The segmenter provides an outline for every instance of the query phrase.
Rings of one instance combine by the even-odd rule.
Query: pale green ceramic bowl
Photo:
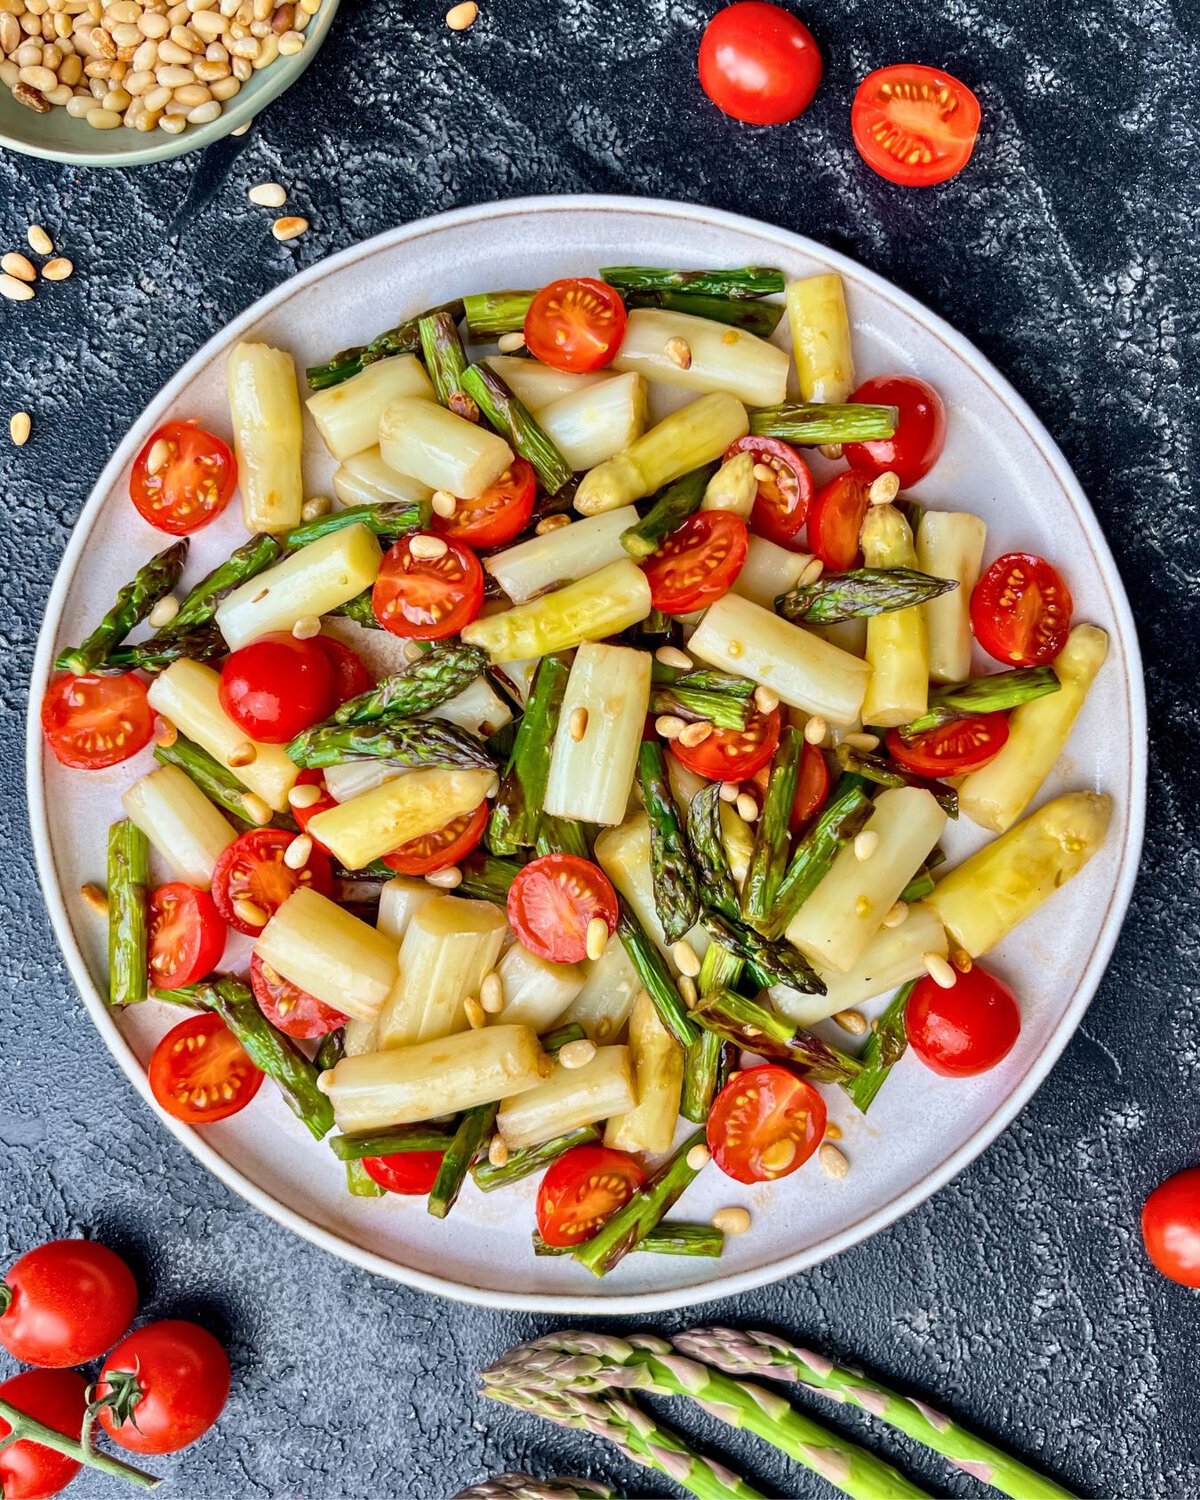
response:
[[[339,0],[327,0],[305,31],[306,43],[300,53],[280,58],[251,77],[213,123],[191,127],[175,137],[158,130],[146,133],[120,127],[109,131],[95,130],[58,107],[43,115],[18,104],[7,88],[0,87],[0,145],[31,156],[87,167],[131,167],[167,160],[212,144],[256,116],[295,81],[310,64],[329,32]]]

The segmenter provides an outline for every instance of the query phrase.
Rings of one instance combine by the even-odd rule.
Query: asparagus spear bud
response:
[[[488,342],[506,333],[523,331],[525,319],[536,291],[501,290],[465,296],[463,301],[468,337],[472,342]]]
[[[170,745],[156,744],[153,757],[161,764],[175,766],[183,771],[216,806],[245,826],[263,826],[262,821],[252,811],[261,799],[254,799],[232,770],[218,761],[198,745],[179,735]],[[281,827],[294,832],[299,830],[290,815],[276,814],[269,819],[270,826]]]
[[[470,1171],[476,1186],[483,1192],[495,1191],[540,1171],[575,1146],[593,1144],[601,1139],[601,1131],[593,1124],[573,1130],[544,1144],[512,1151],[503,1165],[496,1165],[486,1158],[476,1162]]]
[[[427,1201],[428,1213],[439,1218],[445,1218],[456,1202],[469,1170],[491,1133],[499,1108],[498,1101],[475,1107],[465,1112],[447,1149]]]
[[[574,1259],[598,1277],[607,1274],[665,1217],[702,1168],[690,1166],[688,1156],[693,1146],[705,1144],[705,1130],[698,1130],[684,1140],[654,1176],[611,1217],[594,1237],[573,1249]]]
[[[677,808],[667,779],[661,746],[656,742],[644,739],[640,745],[638,774],[650,829],[650,858],[655,907],[667,941],[674,944],[694,925],[700,914],[699,884],[679,822]]]
[[[501,906],[506,906],[509,888],[522,867],[521,863],[497,857],[477,848],[459,864],[462,880],[455,894],[472,899],[487,900]]]
[[[627,308],[660,308],[724,323],[765,339],[770,339],[785,311],[783,304],[699,293],[664,288],[660,290],[635,290],[623,295]]]
[[[287,551],[293,551],[310,544],[329,534],[357,524],[366,525],[377,537],[390,542],[402,535],[429,528],[431,508],[427,500],[360,505],[328,513],[291,530],[282,539]]]
[[[261,534],[253,536],[199,582],[185,597],[170,623],[156,634],[156,640],[177,636],[206,625],[213,621],[218,605],[233,590],[271,566],[281,555],[280,543],[271,535]]]
[[[1037,698],[1060,690],[1061,686],[1052,666],[1014,669],[931,690],[926,714],[902,727],[900,734],[906,738],[964,717],[998,711],[1006,711]]]
[[[736,301],[754,299],[785,291],[784,273],[776,268],[753,266],[731,269],[678,270],[637,266],[620,266],[600,269],[600,278],[617,289],[623,294],[637,292],[682,292]]]
[[[374,613],[373,602],[373,589],[367,589],[329,613],[351,619],[362,628],[376,630],[383,629]]]
[[[392,1130],[362,1135],[333,1135],[327,1140],[330,1148],[341,1161],[355,1161],[370,1157],[412,1152],[446,1152],[455,1139],[455,1133],[438,1127],[423,1125],[396,1126]]]
[[[741,894],[741,913],[752,926],[762,929],[766,926],[787,867],[790,838],[789,822],[798,784],[801,759],[805,741],[799,730],[789,726],[784,731],[771,769],[761,814],[755,828],[755,837],[748,870]]]
[[[793,444],[810,446],[831,443],[847,443],[883,439],[893,436],[899,419],[898,408],[891,406],[850,403],[845,404],[795,403],[750,412],[750,432],[755,435],[775,437]]]
[[[461,1490],[452,1500],[615,1500],[615,1492],[608,1487],[586,1479],[570,1478],[541,1479],[531,1475],[513,1472],[495,1476]]]
[[[75,1461],[141,1489],[153,1490],[163,1481],[93,1447],[90,1441],[72,1437],[30,1416],[6,1400],[0,1399],[0,1418],[7,1430],[0,1440],[0,1445],[5,1448],[22,1441],[60,1453]],[[14,1477],[14,1484],[23,1483]]]
[[[684,1118],[702,1124],[707,1121],[714,1097],[727,1080],[733,1066],[734,1048],[713,1031],[702,1029],[698,1039],[689,1047],[686,1057],[680,1111]],[[745,966],[742,960],[720,942],[713,942],[705,952],[697,982],[701,998],[717,990],[736,985]]]
[[[864,568],[844,573],[824,573],[816,582],[799,587],[778,597],[775,602],[776,612],[790,621],[824,625],[855,618],[865,618],[923,603],[958,587],[957,581],[933,577],[909,568],[881,569]]]
[[[722,693],[705,692],[676,685],[653,689],[650,699],[650,712],[654,715],[674,715],[690,722],[707,721],[719,728],[740,730],[745,728],[751,716],[747,700]]]
[[[833,797],[795,848],[791,861],[777,892],[770,917],[765,926],[765,935],[776,938],[785,930],[800,908],[828,872],[841,848],[861,830],[870,815],[871,805],[866,789],[867,784],[860,776],[842,776]]]
[[[958,799],[956,790],[944,782],[921,777],[885,757],[856,751],[851,747],[843,744],[836,747],[835,756],[843,770],[885,787],[916,787],[929,791],[949,817],[958,818]]]
[[[744,924],[714,912],[707,912],[703,919],[706,929],[716,942],[744,964],[754,982],[763,989],[773,984],[784,984],[805,993],[826,994],[826,986],[804,957],[786,941],[767,938]]]
[[[149,977],[147,916],[149,869],[149,844],[145,834],[128,819],[110,825],[107,867],[108,901],[109,1005],[121,1007],[147,998]]]
[[[455,317],[444,311],[423,316],[417,324],[422,355],[439,403],[454,410],[452,398],[459,397],[457,414],[467,416],[462,398],[466,394],[463,379],[468,363]]]
[[[896,1062],[902,1057],[908,1046],[905,1017],[907,1003],[915,984],[913,980],[900,988],[880,1017],[859,1057],[861,1069],[857,1076],[843,1083],[844,1090],[859,1110],[866,1113]]]
[[[724,1232],[709,1225],[700,1225],[664,1220],[648,1232],[634,1248],[634,1253],[645,1253],[712,1258],[718,1258],[722,1255],[725,1237]],[[532,1235],[534,1255],[541,1257],[570,1255],[571,1247],[549,1246],[535,1229]]]
[[[138,570],[133,579],[119,590],[114,604],[87,638],[78,646],[66,649],[56,658],[55,669],[85,676],[106,662],[109,655],[126,637],[175,586],[181,576],[189,545],[185,537],[155,556]]]
[[[664,489],[644,517],[623,532],[620,539],[624,547],[636,561],[641,561],[657,552],[665,539],[699,508],[708,482],[717,466],[710,464],[684,475]]]
[[[672,690],[688,690],[733,697],[748,703],[753,696],[756,684],[751,680],[709,668],[695,668],[683,671],[655,660],[652,669],[652,682],[657,686],[670,686]]]
[[[344,702],[333,715],[334,722],[341,724],[361,724],[383,719],[392,720],[411,717],[428,712],[460,693],[484,671],[489,661],[487,653],[478,648],[454,642],[440,644],[370,690]]]
[[[138,670],[150,673],[157,673],[181,658],[201,662],[214,661],[227,654],[229,649],[219,629],[211,623],[177,635],[155,635],[142,642],[118,646],[109,653],[104,665],[110,668],[119,668],[124,671]]]
[[[844,1083],[862,1071],[858,1060],[830,1046],[812,1033],[795,1025],[765,1006],[729,989],[718,991],[702,1000],[693,1015],[699,1024],[746,1050],[792,1062],[802,1068],[815,1082]]]
[[[913,1398],[905,1397],[870,1376],[791,1343],[774,1334],[716,1327],[697,1329],[673,1338],[678,1351],[735,1376],[751,1375],[758,1378],[803,1385],[859,1407],[947,1459],[974,1478],[1018,1500],[1072,1500],[1070,1492],[960,1426],[951,1418]]]
[[[617,932],[642,985],[647,991],[664,1026],[683,1047],[688,1048],[699,1034],[688,1017],[687,1009],[668,968],[659,951],[623,899],[619,898],[619,914]]]
[[[411,721],[401,720],[385,725],[325,725],[305,731],[285,746],[286,754],[301,768],[321,768],[357,759],[383,758],[396,761],[409,768],[430,767],[458,767],[494,770],[496,765],[478,740],[452,723],[434,718]]]
[[[544,657],[536,670],[525,711],[488,825],[488,845],[497,854],[510,854],[535,844],[543,806],[553,743],[569,672],[569,663],[564,656]]]
[[[687,837],[698,874],[706,908],[734,920],[740,920],[740,905],[721,834],[719,784],[712,782],[694,795],[689,806],[687,821]]]
[[[510,389],[504,380],[486,365],[471,365],[462,376],[462,388],[477,404],[484,417],[506,440],[512,449],[531,464],[543,488],[550,494],[555,494],[574,477],[571,467],[525,405]]]
[[[456,322],[463,317],[463,301],[455,300],[430,309],[425,313],[405,321],[392,330],[379,335],[368,344],[342,350],[323,365],[308,368],[306,372],[308,384],[311,390],[317,391],[329,388],[359,373],[370,364],[393,355],[416,352],[420,345],[418,329],[421,317],[447,312]]]

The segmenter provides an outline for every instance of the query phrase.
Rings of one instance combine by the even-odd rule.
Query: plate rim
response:
[[[27,799],[37,874],[54,935],[89,1016],[120,1068],[171,1134],[224,1185],[281,1226],[363,1270],[452,1301],[495,1309],[617,1317],[672,1310],[741,1294],[809,1269],[888,1227],[939,1191],[998,1138],[1036,1093],[1078,1028],[1106,970],[1126,915],[1138,873],[1145,826],[1147,735],[1144,668],[1129,600],[1098,518],[1063,453],[1032,408],[990,360],[941,316],[880,274],[804,235],[743,215],[684,201],[612,194],[531,195],[469,205],[406,222],[330,255],[280,284],[220,327],[172,376],[132,422],[88,494],[59,562],[38,633],[28,695],[25,766]],[[157,420],[205,365],[226,351],[228,344],[294,295],[344,267],[425,235],[509,216],[569,212],[615,212],[677,218],[701,229],[716,224],[797,250],[868,287],[927,328],[972,369],[1019,420],[1057,480],[1084,533],[1110,594],[1116,626],[1129,666],[1130,795],[1127,837],[1101,929],[1071,1000],[1037,1059],[978,1129],[917,1183],[812,1247],[749,1270],[667,1290],[596,1297],[573,1293],[499,1292],[404,1266],[306,1217],[266,1191],[221,1156],[195,1129],[173,1119],[155,1103],[143,1068],[92,979],[65,908],[52,850],[42,770],[42,737],[37,712],[69,586],[102,505],[141,442],[132,435]]]

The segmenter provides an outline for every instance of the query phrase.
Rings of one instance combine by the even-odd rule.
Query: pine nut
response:
[[[268,919],[268,913],[261,905],[245,898],[238,898],[233,904],[235,916],[247,926],[260,928],[266,926]]]
[[[694,1009],[699,999],[697,985],[692,977],[682,974],[676,981],[678,991],[688,1010]]]
[[[753,472],[753,477],[760,483],[765,483],[776,478],[775,470],[769,465],[763,462],[754,463]]]
[[[594,1059],[597,1050],[594,1043],[586,1039],[580,1039],[564,1045],[557,1054],[558,1060],[562,1067],[568,1070],[577,1070],[587,1065]]]
[[[480,992],[480,1002],[485,1012],[489,1014],[499,1014],[504,1010],[505,1000],[502,978],[497,971],[491,970],[482,980]]]
[[[677,737],[680,744],[686,747],[693,747],[702,743],[710,737],[714,731],[714,726],[708,721],[702,720],[686,725]]]
[[[251,119],[233,130],[230,134],[235,137],[241,137],[246,135],[252,127],[255,120]]]
[[[457,888],[462,882],[462,872],[456,865],[444,869],[433,872],[425,876],[426,882],[439,889],[450,890]]]
[[[300,870],[306,865],[313,849],[313,840],[308,834],[302,834],[292,840],[284,851],[283,862],[289,869]]]
[[[444,556],[448,550],[448,545],[444,539],[435,535],[417,533],[409,538],[409,552],[412,557],[424,560],[435,560]]]
[[[669,361],[683,370],[689,369],[692,363],[692,354],[690,345],[685,339],[678,337],[671,337],[665,342],[664,351]]]
[[[803,730],[803,735],[806,742],[819,748],[824,742],[828,733],[828,723],[821,715],[813,715],[807,721]]]
[[[836,1012],[832,1019],[844,1030],[853,1035],[864,1035],[868,1028],[866,1018],[857,1010],[849,1009]]]
[[[860,862],[867,862],[875,853],[879,843],[879,835],[875,830],[865,829],[856,836],[853,842],[854,857]]]
[[[729,804],[735,804],[740,793],[740,783],[732,781],[725,781],[720,784],[718,796],[720,800]]]
[[[99,885],[88,883],[80,887],[80,896],[88,907],[98,915],[107,916],[109,910],[107,894]]]
[[[603,954],[608,944],[610,934],[607,922],[603,917],[595,916],[589,922],[586,935],[586,952],[589,959],[596,962]]]
[[[686,1157],[687,1164],[693,1171],[698,1171],[704,1168],[711,1160],[711,1154],[706,1146],[702,1143],[698,1143],[689,1150]]]
[[[312,615],[303,617],[295,623],[292,629],[292,637],[298,640],[309,640],[320,634],[322,622],[319,616]]]
[[[227,757],[227,764],[232,768],[240,768],[254,763],[257,757],[256,747],[249,741],[244,741],[235,746],[229,753]]]
[[[842,459],[844,455],[844,448],[842,444],[838,443],[830,443],[818,445],[818,450],[822,456],[831,461],[838,461]]]
[[[478,5],[472,0],[463,0],[463,3],[456,4],[447,11],[445,18],[446,25],[453,31],[462,31],[470,27],[478,17]]]
[[[756,798],[750,792],[740,792],[736,800],[735,806],[738,814],[745,822],[752,823],[757,820],[759,813],[759,806]]]
[[[882,923],[884,928],[893,929],[903,924],[909,913],[909,906],[902,901],[897,901],[885,916]]]
[[[164,116],[158,120],[158,128],[169,135],[180,135],[186,128],[187,121],[182,116]]]
[[[487,1023],[487,1016],[477,999],[470,997],[464,1001],[464,1010],[471,1029],[483,1029]]]
[[[490,1164],[496,1167],[502,1167],[508,1164],[509,1156],[509,1148],[500,1136],[496,1136],[490,1141],[487,1154]]]
[[[24,446],[28,441],[31,434],[31,415],[25,411],[18,411],[11,416],[9,424],[10,437],[13,444],[18,447]]]
[[[31,224],[27,231],[27,241],[36,254],[49,255],[53,250],[53,243],[49,235],[40,224]]]
[[[965,949],[955,948],[950,952],[950,962],[959,973],[970,973],[973,967],[973,960],[971,956]]]
[[[821,576],[824,570],[824,562],[819,558],[813,557],[803,568],[797,580],[797,587],[806,587],[816,582]]]
[[[24,255],[18,252],[8,252],[0,258],[0,270],[9,275],[25,282],[32,283],[36,281],[37,271],[31,261]]]
[[[953,988],[957,981],[958,976],[956,971],[946,959],[935,952],[931,951],[925,953],[922,957],[922,961],[929,976],[940,988],[947,989]]]
[[[260,206],[276,208],[284,206],[287,196],[286,191],[281,184],[274,182],[263,182],[248,188],[247,195],[250,202]]]
[[[577,743],[582,741],[587,731],[588,723],[588,711],[586,707],[578,706],[571,713],[568,727],[571,740]]]
[[[455,514],[457,507],[457,498],[447,491],[439,490],[432,495],[431,506],[434,514],[445,519],[451,519]]]
[[[875,506],[889,504],[895,500],[900,490],[900,483],[898,475],[892,471],[886,471],[874,479],[868,488],[867,497],[870,504]]]
[[[403,654],[407,662],[413,662],[421,660],[424,654],[419,643],[414,640],[410,640],[405,642],[403,649]]]
[[[259,827],[265,826],[271,822],[273,814],[272,810],[266,802],[256,794],[248,792],[241,795],[240,801],[247,817]]]
[[[672,645],[664,645],[655,652],[655,657],[662,665],[682,671],[690,671],[694,664],[691,658],[683,651]]]
[[[332,509],[332,501],[328,496],[319,495],[308,498],[302,505],[301,517],[302,521],[308,522],[316,520],[330,513]]]
[[[152,629],[158,630],[171,622],[179,612],[179,601],[173,594],[167,594],[154,605],[147,617],[147,622]]]
[[[659,715],[655,721],[655,730],[662,737],[669,740],[677,739],[686,727],[685,720],[674,715]]]
[[[34,296],[34,290],[29,284],[8,274],[0,274],[0,296],[11,301],[24,301],[31,300]]]
[[[536,535],[543,535],[571,524],[571,518],[564,514],[556,514],[541,519],[534,528]]]
[[[841,1149],[827,1141],[822,1143],[818,1150],[818,1160],[826,1175],[835,1179],[845,1178],[849,1171],[850,1164]]]
[[[503,354],[514,353],[525,347],[525,337],[523,332],[514,331],[499,335],[497,341],[498,351]]]
[[[289,30],[278,37],[278,54],[284,56],[292,56],[297,54],[305,47],[305,39],[302,32],[295,30]]]
[[[797,1148],[795,1142],[787,1137],[781,1137],[764,1149],[760,1156],[761,1165],[770,1173],[777,1175],[784,1173],[790,1168],[795,1159]]]
[[[281,35],[294,28],[296,16],[296,7],[290,3],[285,3],[278,6],[270,18],[271,29]]]
[[[731,1236],[738,1236],[748,1232],[751,1226],[751,1217],[748,1211],[740,1206],[732,1206],[716,1210],[711,1217],[711,1226]]]
[[[755,705],[760,713],[769,714],[779,705],[779,697],[774,691],[764,686],[760,685],[755,688],[753,695]]]
[[[672,957],[677,967],[682,975],[693,978],[700,973],[701,963],[694,949],[686,939],[680,939],[671,946]]]
[[[321,800],[322,790],[320,786],[309,783],[292,786],[288,794],[289,805],[293,808],[302,810],[313,806]]]
[[[275,220],[272,226],[272,233],[277,241],[286,242],[294,239],[306,232],[309,228],[309,221],[301,216],[284,216]]]

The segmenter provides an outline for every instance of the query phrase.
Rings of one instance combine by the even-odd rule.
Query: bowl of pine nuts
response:
[[[0,0],[0,145],[28,154],[83,166],[135,166],[163,160],[203,147],[226,135],[247,129],[255,116],[301,74],[329,31],[339,0]]]

